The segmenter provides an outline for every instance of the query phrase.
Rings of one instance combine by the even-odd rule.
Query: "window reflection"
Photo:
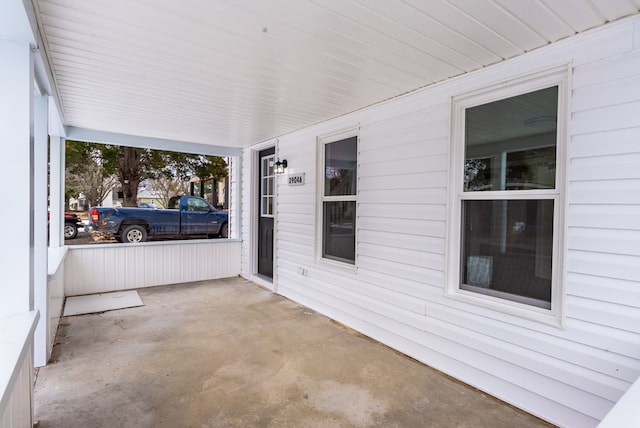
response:
[[[537,149],[525,150],[507,153],[506,158],[507,159],[506,182],[505,190],[551,189],[555,188],[556,150],[555,146]]]
[[[357,138],[353,137],[346,139],[331,143],[325,145],[325,196],[355,195],[357,188]]]
[[[464,176],[464,191],[486,191],[548,189],[555,189],[557,127],[556,120],[558,86],[548,88],[466,109],[466,126]]]

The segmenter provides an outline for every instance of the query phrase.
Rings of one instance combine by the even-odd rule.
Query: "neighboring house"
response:
[[[84,194],[80,193],[79,197],[77,198],[70,198],[69,201],[69,208],[73,211],[87,211],[89,208],[89,203]]]
[[[640,374],[640,127],[640,20],[636,18],[603,28],[357,112],[286,135],[243,151],[244,183],[243,204],[243,275],[446,373],[558,425],[580,427],[595,426]],[[255,217],[274,218],[273,273],[262,269],[261,239],[271,239],[256,226]],[[272,198],[264,184],[275,180],[277,190],[272,212],[253,202]],[[261,167],[275,161],[276,157],[287,160],[286,175],[278,176]],[[483,159],[482,181],[474,183],[477,172],[468,171],[472,160]],[[289,185],[288,178],[303,175],[304,184]]]
[[[138,202],[142,204],[146,204],[158,208],[165,208],[162,196],[155,192],[151,190],[144,189],[140,189],[138,193]]]
[[[138,203],[147,204],[159,208],[163,208],[163,200],[162,196],[153,191],[144,189],[140,189],[138,193]],[[121,207],[123,202],[122,192],[117,184],[111,191],[107,193],[101,205],[105,207]]]
[[[116,206],[116,203],[118,203],[118,193],[116,189],[117,188],[115,188],[108,192],[107,192],[101,204],[101,206],[107,207],[111,207]],[[121,197],[120,200],[121,202]]]

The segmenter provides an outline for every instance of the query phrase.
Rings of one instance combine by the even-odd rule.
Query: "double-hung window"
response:
[[[320,147],[322,163],[321,192],[321,229],[319,234],[321,238],[320,258],[354,265],[356,257],[357,162],[358,146],[357,135],[337,140],[333,139],[320,139]]]
[[[558,320],[560,311],[561,217],[564,164],[564,139],[567,81],[567,69],[563,67],[453,99],[452,176],[452,222],[450,233],[449,295],[522,314],[524,309],[533,317]]]

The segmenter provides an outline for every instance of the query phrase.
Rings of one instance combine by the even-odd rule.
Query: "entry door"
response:
[[[275,148],[271,148],[259,152],[258,197],[257,205],[258,209],[258,237],[257,254],[258,266],[257,273],[268,278],[273,278],[273,259],[274,243],[273,239],[274,221],[274,208],[275,178],[274,174],[275,152]]]

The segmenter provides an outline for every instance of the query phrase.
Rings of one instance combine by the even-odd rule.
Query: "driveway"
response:
[[[459,382],[334,322],[315,312],[240,278],[158,287],[138,290],[145,306],[94,314],[62,318],[51,364],[38,370],[35,392],[35,415],[40,427],[410,427],[539,427],[548,425],[532,416]]]

